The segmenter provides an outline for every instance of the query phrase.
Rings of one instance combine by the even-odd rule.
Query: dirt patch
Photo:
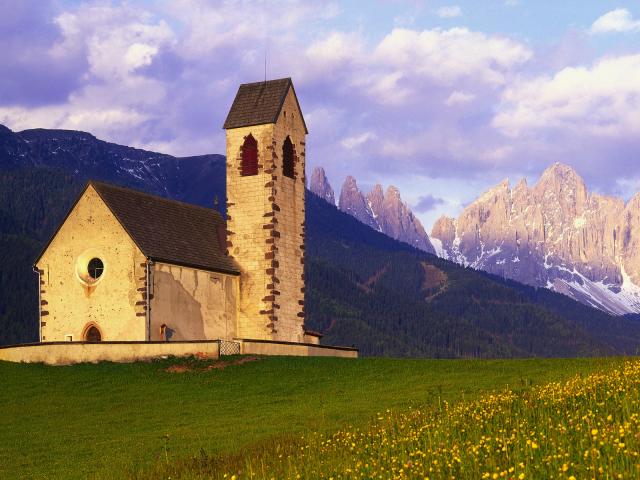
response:
[[[231,360],[221,360],[206,362],[203,366],[203,361],[206,361],[209,357],[203,354],[203,356],[195,355],[195,358],[199,361],[196,363],[186,363],[173,365],[166,368],[165,371],[169,373],[203,372],[207,372],[213,370],[223,370],[229,366],[236,365],[241,365],[246,363],[260,360],[260,357],[256,356],[247,356],[241,357]]]
[[[202,360],[216,359],[215,355],[212,355],[208,353],[204,352],[198,352],[194,355],[197,359]]]
[[[380,279],[387,271],[390,265],[386,265],[381,269],[376,272],[363,283],[357,285],[361,288],[361,289],[367,293],[371,293],[376,284]]]
[[[189,366],[185,365],[173,365],[165,369],[166,372],[173,373],[184,373],[192,370]]]
[[[425,299],[427,302],[432,300],[441,294],[446,290],[448,277],[445,272],[426,262],[421,262],[421,265],[424,270],[421,288],[427,295]]]
[[[222,370],[229,366],[234,365],[241,365],[245,363],[256,361],[260,360],[260,358],[256,356],[248,356],[246,357],[242,357],[234,360],[228,361],[219,361],[214,363],[210,365],[205,368],[206,371],[214,370]]]
[[[420,263],[424,272],[422,286],[423,289],[429,289],[441,287],[447,280],[447,276],[445,272],[432,265],[424,261]]]

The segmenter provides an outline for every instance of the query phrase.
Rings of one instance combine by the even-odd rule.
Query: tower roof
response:
[[[257,125],[267,124],[276,122],[290,87],[293,91],[306,133],[308,133],[291,79],[291,77],[273,80],[244,84],[240,86],[224,124],[223,128],[229,129]]]

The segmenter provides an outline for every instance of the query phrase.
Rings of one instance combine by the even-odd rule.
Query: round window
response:
[[[104,265],[102,261],[98,258],[93,258],[89,261],[87,270],[90,278],[96,280],[101,276],[104,270]]]
[[[90,248],[82,253],[76,258],[75,265],[75,271],[76,277],[80,282],[86,286],[94,286],[105,278],[108,268],[107,262],[103,260],[106,256],[102,251],[94,248]]]

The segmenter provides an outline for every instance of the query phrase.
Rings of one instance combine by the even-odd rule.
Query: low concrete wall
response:
[[[168,356],[187,356],[199,353],[204,353],[211,358],[219,358],[219,341],[152,342],[125,342],[102,342],[98,343],[76,342],[50,342],[3,347],[0,347],[0,360],[13,362],[36,363],[43,363],[53,365],[65,365],[78,363],[107,361],[114,362],[130,362]]]
[[[358,358],[358,350],[354,348],[323,345],[305,343],[283,342],[265,340],[247,339],[233,339],[241,344],[241,354],[266,355],[297,356],[327,356],[347,358]]]

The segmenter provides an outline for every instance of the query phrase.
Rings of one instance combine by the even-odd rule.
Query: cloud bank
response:
[[[0,122],[16,130],[38,127],[87,130],[106,140],[182,155],[224,152],[224,137],[221,126],[239,83],[263,79],[266,56],[268,78],[293,77],[311,135],[308,144],[309,166],[323,165],[333,179],[353,174],[363,183],[392,182],[412,194],[417,208],[430,214],[444,204],[429,201],[428,185],[450,185],[446,205],[461,204],[470,194],[460,187],[462,181],[488,184],[505,176],[536,175],[553,160],[572,163],[597,190],[612,192],[634,175],[640,139],[640,47],[631,44],[610,50],[589,48],[598,39],[624,37],[640,31],[640,23],[627,8],[619,8],[600,15],[582,27],[583,35],[567,36],[555,46],[540,47],[524,37],[475,28],[463,22],[471,17],[469,5],[451,5],[427,12],[428,22],[419,22],[418,9],[407,9],[401,26],[394,22],[375,26],[346,11],[350,5],[311,1],[271,1],[215,2],[202,0],[64,3],[52,0],[28,0],[1,7],[0,36],[4,70],[0,78]],[[520,2],[497,2],[506,16],[522,9]],[[571,52],[588,52],[579,57]]]

